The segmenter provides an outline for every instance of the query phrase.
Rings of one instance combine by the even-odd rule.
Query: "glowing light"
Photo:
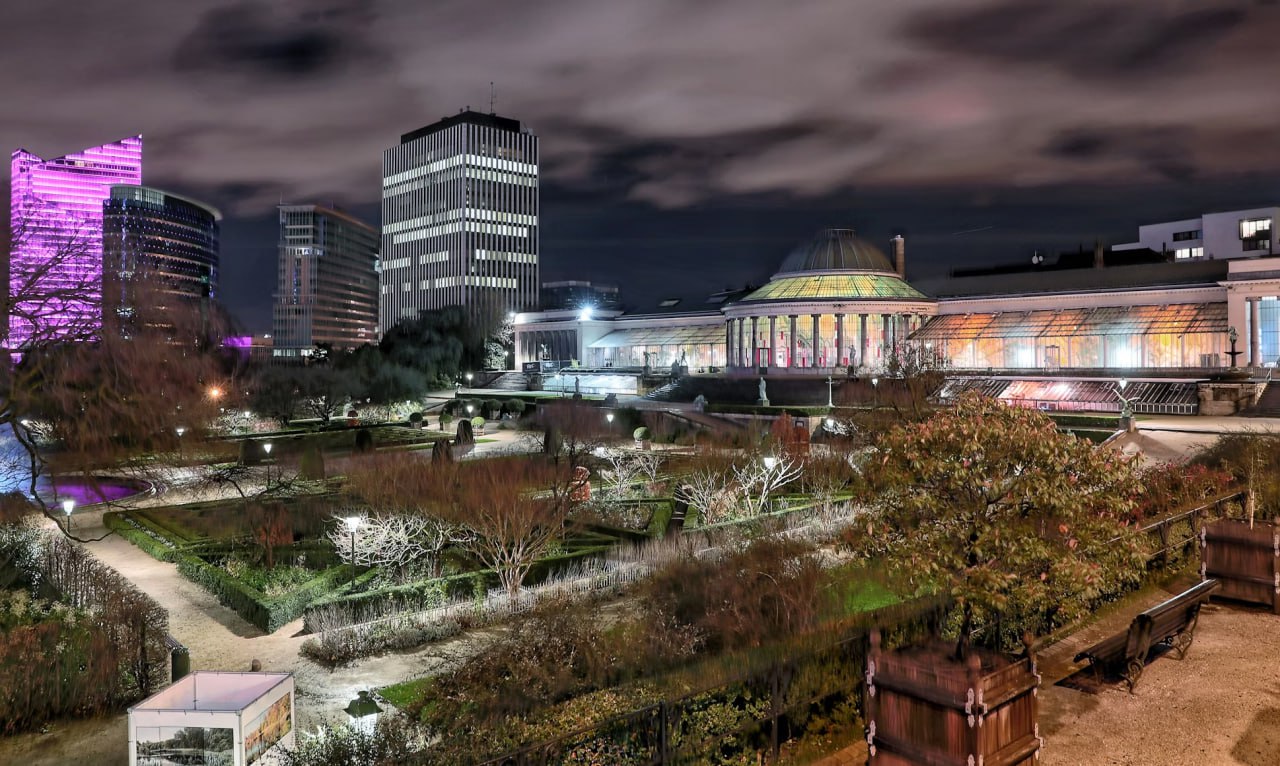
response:
[[[592,317],[593,311],[592,307],[588,306],[582,308],[578,316],[579,321],[589,321]]]
[[[74,499],[67,498],[61,501],[61,505],[63,510],[68,517],[73,513],[76,503]]]
[[[103,202],[109,198],[113,184],[141,184],[142,138],[135,136],[49,160],[20,149],[13,154],[11,164],[11,230],[24,232],[11,248],[10,289],[16,300],[9,318],[9,344],[13,349],[27,344],[36,333],[43,339],[78,338],[101,328]],[[48,295],[74,293],[75,297],[48,300]]]
[[[182,437],[185,433],[187,429],[183,426],[178,426],[175,430],[178,437]]]
[[[778,463],[777,458],[772,456],[766,456],[763,460],[766,469],[772,471]]]
[[[344,522],[353,533],[357,531],[362,521],[361,517],[352,515],[354,516],[348,516],[344,518]]]
[[[270,441],[263,444],[263,449],[268,456],[272,451],[273,445]]]
[[[220,388],[216,387],[211,387],[208,392],[209,396],[213,399],[217,399],[221,397],[223,393]]]
[[[606,418],[607,422],[611,424],[614,420],[614,413],[611,412],[606,414]]]

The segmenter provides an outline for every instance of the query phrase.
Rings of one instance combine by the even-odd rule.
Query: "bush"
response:
[[[317,446],[310,446],[302,454],[299,465],[299,478],[306,480],[316,480],[321,481],[326,478],[325,464],[322,452]],[[360,438],[357,434],[357,443]]]
[[[232,609],[247,621],[267,633],[272,633],[302,615],[307,607],[350,577],[350,567],[344,565],[327,570],[309,582],[282,596],[273,599],[241,582],[221,567],[215,566],[193,554],[183,554],[178,557],[178,570],[183,576],[201,586],[217,597],[220,603]]]
[[[174,542],[138,521],[131,514],[120,512],[108,512],[103,515],[104,526],[141,549],[154,559],[167,562],[175,561],[178,552]]]
[[[494,419],[500,410],[500,405],[498,401],[491,399],[484,399],[481,403],[479,413],[486,419]]]
[[[642,426],[637,428],[633,431],[633,438],[637,441],[645,441],[650,439],[650,430],[646,427]]]
[[[409,415],[409,423],[416,428],[420,428],[424,420],[424,416],[422,412],[414,412]]]
[[[356,432],[354,450],[358,453],[368,453],[374,451],[374,441],[372,433],[370,430],[363,428]]]
[[[515,418],[519,417],[525,412],[527,405],[523,400],[515,398],[506,400],[503,406],[503,410]]]
[[[470,420],[473,429],[478,429],[483,428],[486,422],[485,418],[481,416],[475,416]]]

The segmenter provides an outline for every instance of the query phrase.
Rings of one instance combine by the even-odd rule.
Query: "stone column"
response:
[[[1250,336],[1249,346],[1250,356],[1250,366],[1256,368],[1261,366],[1261,358],[1260,309],[1260,297],[1249,298]]]
[[[753,316],[751,319],[751,336],[752,338],[750,346],[751,350],[751,362],[749,366],[753,368],[757,367],[759,363],[758,317]]]
[[[789,315],[790,330],[789,343],[789,350],[788,367],[796,367],[796,359],[797,337],[796,333],[797,325],[797,315]]]
[[[819,352],[821,345],[819,334],[820,322],[820,314],[811,315],[812,320],[811,349],[810,367],[817,367],[819,363]]]
[[[776,317],[771,315],[769,318],[769,333],[768,354],[769,352],[768,366],[775,366],[777,358],[776,353],[776,341],[777,337],[776,326]]]
[[[745,367],[743,348],[744,336],[744,320],[740,318],[736,320],[737,326],[736,333],[737,339],[735,359],[738,367]]]
[[[726,366],[733,366],[734,354],[735,349],[734,346],[733,328],[734,320],[726,319],[726,347],[725,362]]]
[[[834,315],[836,324],[836,357],[833,362],[833,366],[840,366],[843,360],[844,342],[845,340],[843,323],[844,315],[838,313]]]
[[[862,368],[866,367],[866,357],[868,349],[868,335],[867,331],[868,319],[868,314],[859,314],[860,322],[859,340],[860,346],[858,362],[858,367]]]
[[[881,355],[882,360],[888,357],[891,347],[892,340],[891,335],[891,315],[887,314],[881,314],[882,322]]]

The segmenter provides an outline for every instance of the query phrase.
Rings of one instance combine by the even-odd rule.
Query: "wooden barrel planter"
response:
[[[1257,521],[1251,527],[1246,520],[1222,519],[1205,524],[1201,531],[1202,560],[1201,567],[1202,577],[1216,579],[1222,584],[1217,596],[1266,606],[1280,615],[1280,526],[1271,521]]]
[[[1040,678],[1032,655],[1016,660],[976,649],[965,664],[952,659],[950,645],[936,644],[886,654],[881,652],[879,633],[873,633],[867,668],[866,711],[867,742],[872,766],[966,766],[979,763],[985,766],[1019,766],[1037,763],[1042,742],[1038,732],[1038,687]]]

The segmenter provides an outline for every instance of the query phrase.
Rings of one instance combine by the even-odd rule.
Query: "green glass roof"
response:
[[[846,300],[909,299],[930,300],[894,274],[835,274],[801,275],[777,278],[745,297],[741,302],[799,300]]]

